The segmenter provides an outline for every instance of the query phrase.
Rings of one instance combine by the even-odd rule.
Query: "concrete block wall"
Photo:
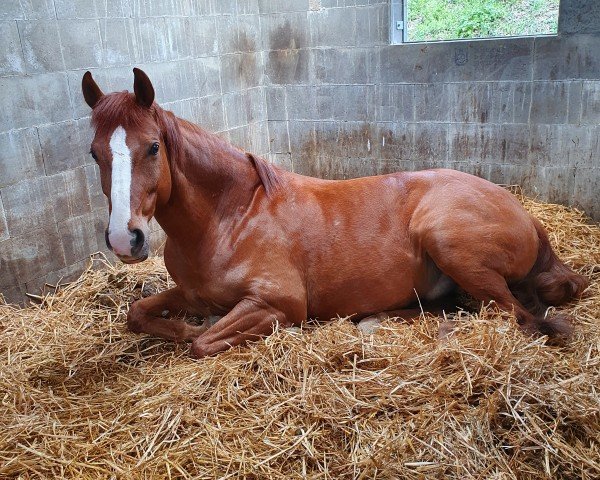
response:
[[[600,219],[600,4],[595,0],[561,0],[558,36],[389,45],[389,2],[360,0],[307,1],[303,10],[293,1],[295,12],[276,11],[270,19],[270,35],[265,38],[271,49],[265,60],[265,91],[273,160],[298,172],[326,178],[344,178],[396,171],[441,167],[456,168],[488,178],[496,183],[521,184],[527,192],[547,200],[578,206],[596,219]]]
[[[103,232],[108,219],[107,204],[100,188],[98,169],[88,153],[92,134],[89,125],[90,110],[84,102],[80,91],[81,77],[86,70],[91,70],[103,91],[132,90],[133,81],[132,66],[138,66],[146,71],[154,83],[158,101],[166,108],[185,118],[198,123],[249,150],[266,156],[269,150],[266,105],[262,83],[263,53],[259,8],[264,3],[257,0],[73,0],[2,0],[0,7],[0,169],[0,291],[8,301],[22,301],[25,292],[38,293],[43,285],[71,279],[82,271],[91,252],[106,251]],[[159,246],[164,236],[154,221],[153,244]]]

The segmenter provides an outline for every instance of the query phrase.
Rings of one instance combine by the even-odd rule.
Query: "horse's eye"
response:
[[[98,162],[97,156],[95,155],[94,151],[90,150],[90,152],[89,152],[94,160],[97,162]]]
[[[159,143],[155,142],[156,143],[153,143],[150,149],[150,153],[151,155],[155,155],[158,153],[159,149]]]

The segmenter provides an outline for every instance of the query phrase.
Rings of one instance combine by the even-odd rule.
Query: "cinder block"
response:
[[[212,132],[218,132],[224,130],[226,127],[224,116],[224,110],[223,106],[224,96],[218,95],[212,95],[198,99],[194,102],[195,110],[194,122],[200,125],[204,128]]]
[[[371,67],[371,53],[368,49],[360,48],[344,49],[346,48],[324,48],[313,50],[313,60],[315,80],[321,83],[344,84],[362,84],[373,83],[374,72]]]
[[[191,53],[193,57],[214,56],[218,54],[218,47],[216,23],[216,17],[211,16],[209,17],[194,17],[191,23],[191,37],[189,41],[191,48]]]
[[[0,21],[9,21],[21,19],[25,19],[25,14],[23,8],[21,0],[4,0],[2,7],[0,10]]]
[[[0,152],[2,152],[2,158],[0,162],[0,188],[17,183],[25,179],[44,174],[44,170],[43,159],[40,147],[37,130],[34,128],[27,128],[18,130],[11,130],[7,132],[0,133]]]
[[[130,19],[120,18],[111,18],[109,19],[100,19],[99,23],[102,46],[102,64],[106,66],[119,65],[128,65],[135,59],[132,55],[130,44],[133,44],[133,23]]]
[[[8,230],[8,226],[1,196],[0,197],[0,243],[10,238],[10,235]]]
[[[593,146],[597,140],[588,127],[581,127],[573,125],[532,125],[530,131],[530,161],[535,165],[546,167],[558,165],[565,166],[593,166],[598,160],[593,153]]]
[[[0,22],[0,38],[3,40],[0,43],[0,76],[21,74],[25,73],[25,67],[17,24],[13,21],[9,22]]]
[[[531,123],[550,124],[562,124],[567,123],[569,115],[579,116],[578,112],[574,111],[578,106],[577,104],[571,105],[569,101],[572,96],[571,90],[577,90],[581,97],[581,85],[578,81],[574,83],[570,81],[548,82],[533,82],[532,103],[531,105],[530,118]]]
[[[503,163],[502,140],[500,137],[500,125],[482,124],[450,124],[448,135],[449,143],[449,161],[454,162],[479,163]]]
[[[241,92],[232,92],[223,95],[223,101],[225,113],[225,125],[227,129],[229,129],[242,126],[250,123],[252,115],[252,100],[249,91],[243,91]]]
[[[221,66],[221,84],[223,93],[259,86],[261,77],[262,65],[260,53],[253,52],[249,53],[238,53],[220,56]]]
[[[297,11],[307,11],[309,8],[309,0],[296,0],[292,1],[286,0],[258,0],[259,11],[262,15],[262,13],[279,13]]]
[[[259,10],[258,0],[237,0],[237,15],[258,14]]]
[[[57,222],[63,222],[69,218],[82,215],[91,211],[90,198],[87,187],[87,181],[85,168],[81,167],[54,175],[48,177],[49,188],[52,194],[49,200],[53,205],[55,217]]]
[[[46,177],[40,177],[29,180],[26,180],[14,185],[3,188],[0,192],[2,199],[11,238],[21,236],[43,227],[48,228],[55,225],[56,221],[52,204],[52,195],[54,192],[50,190],[48,182]]]
[[[526,124],[529,120],[529,114],[531,103],[532,91],[531,82],[526,81],[520,82],[493,82],[489,83],[489,89],[486,90],[486,101],[491,102],[491,109],[489,109],[488,121],[492,123],[517,123]]]
[[[211,0],[212,6],[212,12],[216,14],[225,15],[234,15],[237,10],[237,4],[236,0]]]
[[[597,54],[600,49],[600,35],[575,35],[574,36],[546,37],[536,37],[535,44],[533,78],[535,80],[596,79],[600,78],[600,58]]]
[[[21,0],[20,2],[25,19],[29,20],[40,19],[50,19],[55,17],[55,12],[53,0]],[[10,4],[11,0],[9,0]]]
[[[306,49],[289,49],[285,50],[266,51],[265,66],[265,75],[269,83],[278,85],[297,84],[304,84],[309,83],[311,76],[311,57],[313,51]]]
[[[0,252],[0,262],[2,269],[7,268],[14,273],[20,284],[45,275],[49,271],[58,270],[66,266],[63,248],[59,234],[55,227],[47,229],[39,229],[19,237],[12,237],[3,243]]]
[[[86,159],[89,155],[90,143],[80,137],[80,130],[77,121],[68,121],[58,123],[45,125],[38,127],[40,143],[44,160],[45,170],[47,175],[51,175],[81,166],[86,163]]]
[[[558,30],[561,35],[589,33],[600,33],[600,4],[594,0],[561,0],[559,10],[559,17]]]
[[[88,258],[90,254],[98,251],[98,247],[95,232],[95,216],[91,213],[80,216],[69,218],[58,224],[58,230],[64,249],[66,265],[70,265]]]
[[[285,92],[285,87],[268,86],[270,87],[264,87],[265,91],[267,114],[269,120],[287,120]]]
[[[412,150],[415,139],[416,123],[393,123],[378,124],[372,147],[378,152],[378,157],[386,161],[395,161],[412,162]]]
[[[368,8],[362,8],[356,9],[356,32],[355,36],[352,40],[353,44],[357,46],[381,46],[389,44],[389,25],[390,5],[386,4],[373,5]]]
[[[118,18],[133,16],[133,7],[134,3],[137,5],[144,4],[145,2],[133,2],[130,0],[105,0],[101,1],[77,0],[54,0],[57,18],[62,19],[75,19]]]
[[[308,14],[311,46],[322,47],[341,47],[354,45],[356,34],[356,9],[352,8],[342,8],[338,9],[323,9],[316,11],[310,11]]]
[[[103,210],[108,211],[108,201],[103,192],[101,186],[101,180],[99,168],[96,164],[84,166],[84,169],[89,197],[90,208],[92,211]]]
[[[53,0],[2,0],[2,7],[0,10],[0,21],[6,21],[29,19],[45,19],[54,18],[54,7]]]
[[[27,71],[29,73],[41,73],[65,70],[65,66],[62,53],[60,49],[60,39],[58,27],[56,20],[39,20],[37,21],[22,21],[18,22],[19,30]]]
[[[45,123],[53,123],[68,119],[71,114],[70,110],[67,77],[64,73],[41,74],[31,77],[8,77],[0,78],[0,121],[0,131],[29,127]]]
[[[374,118],[378,121],[411,122],[415,119],[415,99],[414,95],[415,85],[376,85],[375,90],[373,104],[373,112]]]
[[[274,154],[284,154],[289,155],[290,151],[289,139],[287,127],[287,121],[268,121],[269,141],[270,146],[269,151]]]
[[[66,69],[77,69],[98,67],[102,65],[102,43],[100,35],[98,20],[59,20],[59,29],[62,47],[62,51],[65,63]]]
[[[250,52],[261,51],[261,28],[259,15],[236,15],[235,40],[235,52]],[[232,35],[235,32],[231,32]]]
[[[332,99],[334,118],[341,121],[360,121],[371,122],[375,116],[374,99],[374,87],[369,85],[345,85],[343,86],[332,86],[333,91],[329,98]]]
[[[578,168],[575,175],[572,201],[577,206],[582,209],[596,221],[600,221],[600,173],[598,167],[592,168]]]
[[[432,168],[432,161],[437,166],[443,165],[448,161],[449,151],[448,132],[449,128],[448,124],[438,123],[415,123],[413,146],[410,159],[414,162],[424,162],[427,168]]]
[[[580,123],[588,125],[596,125],[600,124],[600,80],[594,81],[583,81],[582,86],[581,113]]]
[[[501,163],[511,164],[526,165],[530,162],[530,125],[512,124],[501,124],[499,133],[500,137],[499,141],[500,151],[497,157]]]
[[[262,157],[266,156],[269,151],[269,141],[268,126],[266,121],[262,121],[258,122],[252,123],[248,126],[248,138],[247,151],[254,153]]]
[[[262,49],[267,51],[284,50],[296,50],[306,48],[310,46],[310,34],[308,16],[306,11],[291,12],[284,15],[276,14],[265,15],[261,17],[262,41]]]
[[[289,119],[315,120],[319,119],[317,110],[316,97],[316,87],[312,86],[297,86],[291,85],[286,88],[286,97],[288,116]]]
[[[189,58],[191,57],[193,48],[190,39],[192,35],[194,19],[187,17],[170,17],[165,19],[165,26],[164,33],[156,36],[164,38],[166,53],[166,59],[171,60]]]

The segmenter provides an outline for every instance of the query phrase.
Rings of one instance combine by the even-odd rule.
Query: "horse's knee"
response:
[[[134,333],[142,333],[145,315],[145,311],[140,301],[135,302],[131,305],[127,315],[127,326],[130,331]]]

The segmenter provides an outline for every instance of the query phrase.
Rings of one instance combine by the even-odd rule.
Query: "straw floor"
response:
[[[527,338],[491,308],[484,308],[477,314],[457,314],[459,328],[445,345],[437,341],[438,318],[424,318],[412,325],[389,322],[372,336],[363,336],[349,320],[340,319],[320,326],[309,324],[300,332],[283,330],[256,344],[197,361],[188,357],[188,348],[126,332],[125,315],[129,302],[170,285],[160,257],[134,267],[104,265],[101,257],[74,283],[44,298],[42,305],[23,308],[0,304],[0,478],[45,478],[366,478],[467,478],[490,479],[529,478],[600,478],[600,229],[577,211],[524,199],[525,206],[544,222],[561,257],[593,280],[586,299],[566,309],[576,318],[574,339],[564,348],[547,346],[544,339]]]

